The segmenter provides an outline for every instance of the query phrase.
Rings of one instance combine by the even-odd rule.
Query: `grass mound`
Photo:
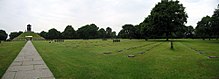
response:
[[[26,39],[25,36],[33,36],[32,39],[35,40],[44,40],[44,38],[37,34],[33,32],[25,32],[23,33],[14,39],[15,40],[25,40]]]

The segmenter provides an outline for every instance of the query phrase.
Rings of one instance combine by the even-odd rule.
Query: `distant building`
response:
[[[27,26],[27,32],[31,32],[31,25],[29,23]]]

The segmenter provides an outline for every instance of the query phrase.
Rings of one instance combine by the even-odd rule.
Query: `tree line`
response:
[[[105,39],[114,38],[116,37],[116,33],[115,31],[111,31],[113,30],[109,27],[106,28],[106,30],[103,28],[98,29],[100,28],[98,27],[94,24],[89,24],[84,26],[83,26],[79,28],[77,29],[79,30],[74,30],[74,28],[70,25],[66,26],[66,27],[63,32],[61,32],[57,30],[54,28],[53,28],[49,30],[48,31],[48,32],[43,31],[38,34],[40,35],[46,39],[99,39],[97,38],[101,39]]]
[[[144,21],[137,25],[125,24],[127,25],[122,26],[122,30],[119,32],[118,37],[122,38],[135,39],[139,39],[158,38],[166,38],[166,40],[169,40],[169,38],[201,38],[204,40],[209,37],[209,41],[211,38],[215,38],[218,39],[219,33],[219,4],[216,10],[215,8],[214,14],[210,17],[210,16],[203,17],[201,21],[198,22],[196,28],[193,28],[193,26],[186,26],[188,16],[186,12],[185,11],[185,7],[177,0],[176,1],[170,0],[160,0],[162,1],[155,5],[150,14],[150,15],[147,16]]]
[[[169,40],[169,38],[201,38],[204,40],[207,38],[211,39],[212,38],[217,38],[218,40],[219,34],[219,4],[218,6],[215,10],[212,16],[206,16],[201,19],[197,24],[196,28],[193,28],[193,26],[186,26],[188,16],[185,10],[185,7],[177,0],[176,1],[170,0],[161,0],[161,2],[158,2],[155,6],[151,11],[149,15],[144,19],[144,21],[137,25],[127,24],[124,25],[118,34],[117,36],[115,31],[114,31],[109,27],[105,28],[107,29],[97,27],[95,24],[89,24],[81,27],[76,30],[70,25],[68,25],[62,33],[54,28],[50,29],[48,32],[43,31],[38,34],[47,39],[95,39],[99,38],[103,39],[114,38],[135,39],[147,39],[166,38],[166,40]],[[7,36],[7,34],[3,31],[5,30],[0,30],[0,40],[6,40]],[[9,35],[11,40],[23,32],[13,32]]]

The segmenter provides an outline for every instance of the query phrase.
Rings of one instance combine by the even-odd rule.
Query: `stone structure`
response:
[[[29,23],[27,26],[27,32],[31,32],[31,25]]]

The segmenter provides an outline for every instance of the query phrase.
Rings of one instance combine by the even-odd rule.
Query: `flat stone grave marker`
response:
[[[129,58],[134,58],[136,56],[134,55],[128,55]]]
[[[138,54],[144,54],[146,52],[138,52]]]
[[[216,56],[207,56],[210,58],[219,58]]]
[[[111,54],[113,52],[104,52],[104,54]]]

